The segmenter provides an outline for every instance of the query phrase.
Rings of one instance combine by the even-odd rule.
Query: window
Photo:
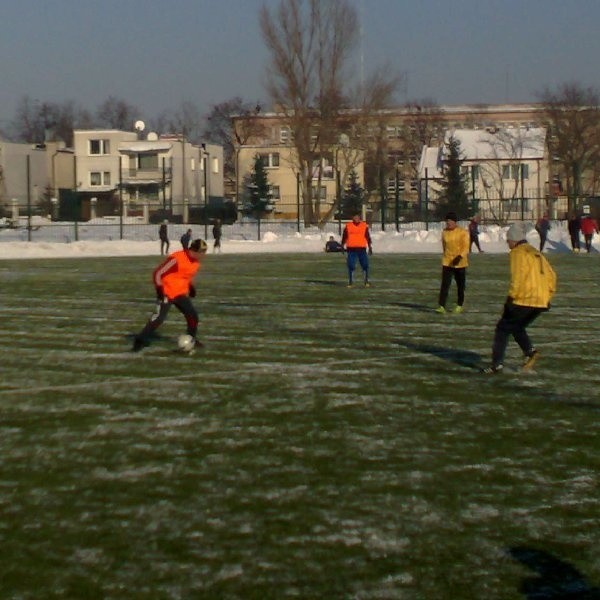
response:
[[[137,168],[143,170],[158,169],[158,154],[137,154]]]
[[[280,198],[280,186],[278,185],[273,185],[269,187],[270,191],[271,199],[275,200],[279,200]]]
[[[89,142],[89,155],[105,155],[110,153],[110,141],[107,139],[90,139]]]
[[[319,198],[324,201],[327,197],[327,190],[326,186],[321,186],[320,191],[321,189],[321,191]],[[313,198],[317,198],[318,193],[317,190],[317,186],[313,186],[312,190],[313,196]]]
[[[524,180],[529,178],[529,165],[525,164],[514,164],[510,165],[503,165],[502,170],[502,178],[507,179],[520,180],[522,176]]]
[[[269,153],[267,154],[261,154],[259,155],[262,161],[265,168],[279,168],[279,153]]]
[[[111,174],[108,170],[104,172],[90,172],[90,186],[107,186],[111,185]]]
[[[418,191],[418,180],[416,179],[411,179],[410,182],[410,187],[411,191]]]
[[[280,143],[284,144],[288,144],[290,142],[291,138],[290,132],[290,128],[286,126],[282,126],[280,129]]]

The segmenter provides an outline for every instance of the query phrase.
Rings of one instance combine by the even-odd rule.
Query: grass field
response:
[[[533,595],[543,589],[580,591],[595,599],[600,582],[599,413],[600,264],[595,256],[551,255],[560,284],[552,312],[542,315],[530,331],[542,355],[534,373],[481,376],[474,366],[488,362],[493,329],[508,287],[508,255],[474,255],[468,276],[466,312],[461,315],[435,315],[440,272],[439,256],[373,255],[371,288],[346,289],[343,257],[336,255],[209,255],[199,278],[200,337],[207,347],[190,358],[173,352],[184,319],[173,309],[156,342],[141,354],[130,353],[130,335],[140,329],[152,308],[151,272],[158,258],[1,261],[0,346],[0,598],[247,599],[481,599],[564,598],[560,595]],[[518,368],[522,357],[511,342],[506,365]]]

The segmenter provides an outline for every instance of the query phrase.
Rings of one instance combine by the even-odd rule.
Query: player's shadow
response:
[[[430,344],[420,344],[403,340],[396,340],[397,344],[407,349],[431,355],[447,361],[461,366],[479,370],[482,357],[478,353],[471,351],[432,345]]]
[[[307,279],[306,278],[305,283],[307,283],[326,286],[332,286],[337,287],[346,286],[346,284],[340,281],[325,280]]]
[[[600,600],[600,588],[591,586],[582,574],[572,565],[560,559],[545,551],[525,546],[516,546],[508,549],[508,554],[513,558],[536,573],[536,575],[525,577],[522,581],[519,590],[527,600]]]
[[[435,312],[435,309],[429,306],[420,304],[405,302],[393,302],[392,305],[397,306],[403,308],[408,308],[417,311],[421,312],[430,313]]]

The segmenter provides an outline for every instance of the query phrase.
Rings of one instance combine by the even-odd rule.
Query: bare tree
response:
[[[353,79],[350,73],[350,61],[358,39],[358,19],[355,9],[349,0],[281,0],[276,8],[262,7],[260,17],[262,35],[270,55],[267,79],[267,89],[273,103],[281,111],[293,137],[295,149],[295,172],[299,174],[304,202],[304,218],[307,223],[318,224],[322,218],[319,193],[313,198],[313,182],[316,178],[319,191],[325,162],[340,146],[340,133],[351,135],[343,130],[349,126],[343,115],[351,108],[350,91]],[[376,94],[370,94],[370,102],[383,89],[380,84]]]
[[[190,142],[198,145],[201,141],[201,135],[203,122],[203,118],[197,106],[189,101],[183,101],[172,115],[168,118],[168,125],[172,132],[181,134]]]
[[[17,107],[16,115],[11,125],[14,140],[22,142],[42,144],[49,139],[65,141],[66,145],[71,145],[73,140],[73,129],[77,126],[81,113],[72,101],[67,101],[61,104],[33,100],[28,96],[24,96]]]
[[[480,163],[480,173],[479,178],[483,185],[483,192],[486,197],[486,204],[494,220],[499,223],[505,223],[511,216],[512,203],[506,201],[514,201],[519,197],[523,203],[526,192],[524,188],[525,172],[526,164],[523,162],[533,155],[544,145],[543,130],[530,130],[522,128],[516,129],[497,129],[481,133],[480,142],[486,150],[485,155]]]
[[[205,119],[205,127],[201,136],[208,141],[222,146],[224,154],[224,175],[232,185],[235,181],[236,166],[236,148],[247,141],[251,134],[257,133],[251,129],[246,128],[241,124],[247,124],[253,121],[246,121],[252,114],[256,114],[259,104],[247,102],[238,96],[212,106]],[[239,127],[234,126],[234,117],[243,117],[243,121],[239,121]]]
[[[132,130],[135,121],[140,118],[140,110],[135,106],[128,103],[124,100],[110,96],[100,104],[96,112],[96,120],[98,126],[127,131]]]
[[[554,89],[546,88],[538,95],[545,108],[548,146],[551,158],[556,158],[560,170],[556,175],[564,177],[569,204],[569,210],[573,210],[579,197],[598,188],[598,172],[597,167],[600,157],[600,98],[597,90],[593,88],[586,88],[577,83],[564,83]]]

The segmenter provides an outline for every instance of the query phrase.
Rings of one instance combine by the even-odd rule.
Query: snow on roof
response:
[[[165,141],[147,141],[139,140],[141,141],[120,142],[117,149],[121,152],[139,153],[146,152],[164,152],[170,150],[172,146],[172,143]]]
[[[422,152],[419,165],[419,169],[420,177],[424,179],[427,174],[427,179],[437,178],[441,177],[440,147],[436,146],[428,147],[424,145]]]
[[[452,136],[460,142],[461,156],[466,160],[530,160],[543,159],[545,154],[546,128],[495,128],[486,130],[463,129],[447,130],[445,137],[445,147]]]

